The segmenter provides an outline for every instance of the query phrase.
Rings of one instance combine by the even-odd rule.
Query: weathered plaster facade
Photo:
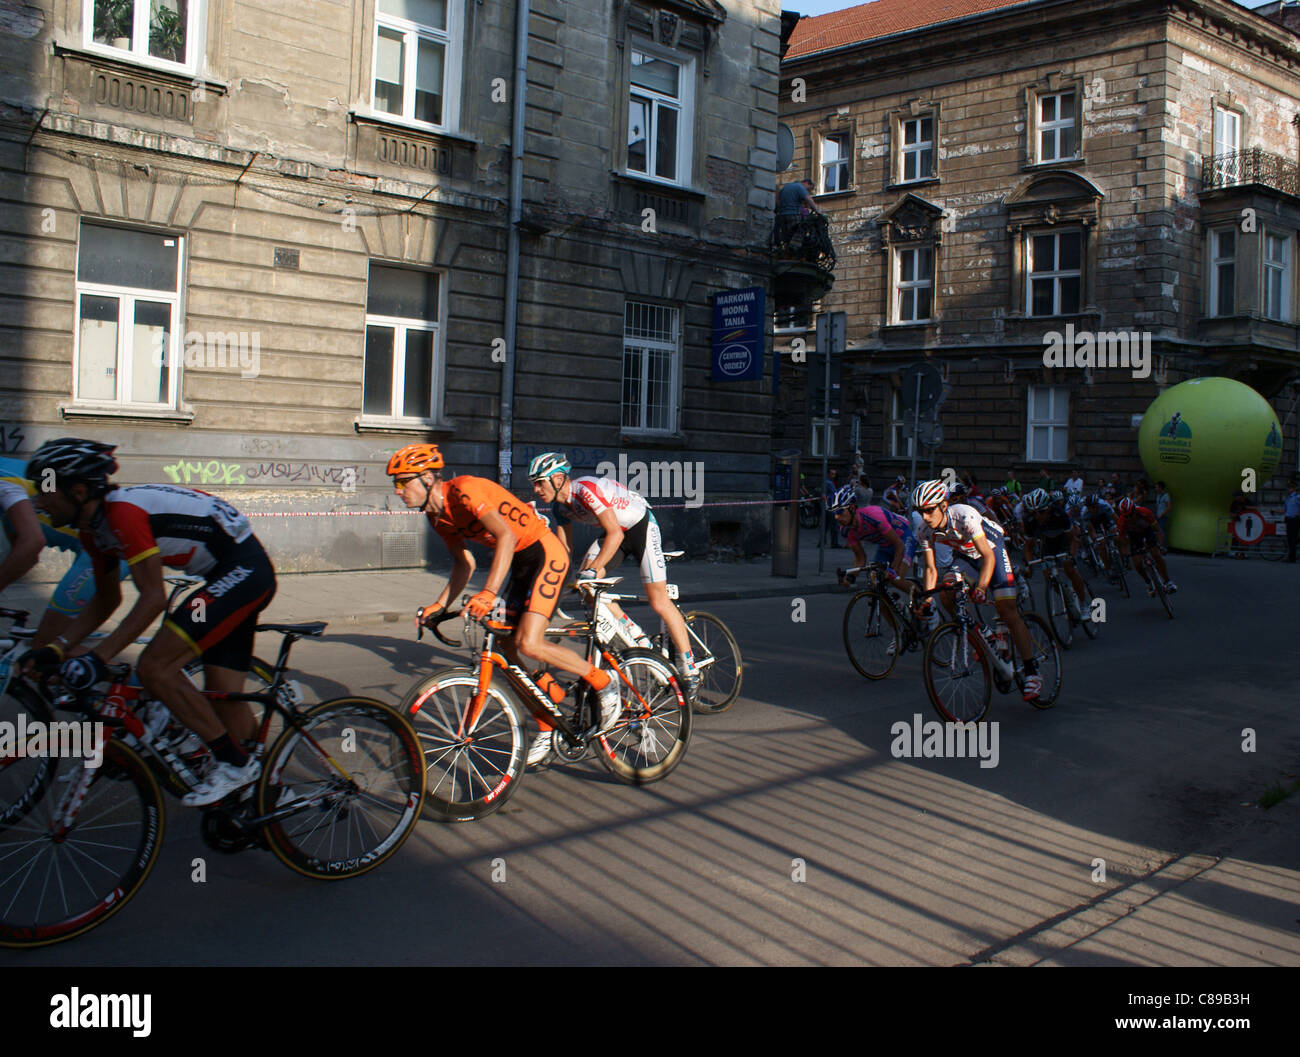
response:
[[[0,417],[7,453],[23,455],[52,435],[87,435],[120,444],[126,482],[174,480],[216,491],[251,513],[329,513],[328,517],[264,517],[256,526],[282,569],[358,568],[418,563],[426,556],[423,526],[401,509],[382,471],[389,452],[416,439],[439,441],[452,472],[497,476],[504,329],[516,3],[451,0],[444,87],[445,128],[403,122],[375,109],[376,0],[324,0],[295,10],[266,0],[195,0],[197,52],[189,69],[92,43],[79,0],[46,0],[6,11],[0,30],[0,334]],[[712,382],[710,293],[767,282],[766,241],[771,222],[780,21],[778,0],[623,2],[536,0],[531,4],[517,338],[512,460],[514,491],[528,494],[522,470],[539,449],[571,449],[582,471],[618,457],[703,462],[705,504],[767,496],[771,384]],[[85,220],[171,235],[182,241],[176,333],[256,335],[260,357],[254,377],[221,360],[177,359],[177,397],[167,409],[110,408],[75,399],[79,237]],[[436,274],[438,327],[433,413],[412,424],[362,413],[370,268],[379,263]],[[628,57],[635,45],[680,62],[692,115],[678,145],[689,143],[690,163],[671,185],[628,174]],[[675,429],[652,434],[622,428],[625,303],[644,301],[678,313]],[[766,508],[707,506],[661,516],[673,542],[701,552],[722,524],[750,551],[767,545]],[[644,208],[656,210],[655,230],[646,231]]]

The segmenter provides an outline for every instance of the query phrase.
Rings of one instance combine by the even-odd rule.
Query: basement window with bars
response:
[[[680,313],[678,309],[649,303],[628,301],[625,306],[625,327],[623,344],[622,427],[626,430],[645,432],[672,433],[676,431],[678,414],[677,397],[680,368]]]

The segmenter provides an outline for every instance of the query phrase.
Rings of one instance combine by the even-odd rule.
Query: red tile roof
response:
[[[801,19],[793,32],[786,60],[968,16],[1033,2],[1035,0],[877,0],[869,3],[815,17]],[[797,10],[797,0],[790,0],[793,9]]]

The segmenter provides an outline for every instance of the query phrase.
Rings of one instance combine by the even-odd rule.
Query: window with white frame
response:
[[[461,0],[376,0],[373,64],[373,106],[375,110],[405,120],[443,128],[454,127],[461,50],[452,44]]]
[[[1236,232],[1233,227],[1210,232],[1210,312],[1210,316],[1229,316],[1235,314],[1235,284]]]
[[[660,432],[675,432],[677,420],[677,393],[680,351],[680,314],[678,309],[654,304],[628,301],[625,306],[625,324],[623,350],[622,427],[629,430]]]
[[[89,47],[116,49],[144,62],[194,69],[196,64],[199,0],[82,0],[83,38]]]
[[[934,122],[933,115],[918,117],[901,120],[900,182],[931,179],[933,173],[933,128]]]
[[[828,193],[849,190],[851,186],[851,159],[850,136],[847,132],[821,136],[821,192]]]
[[[1238,112],[1216,105],[1214,109],[1213,125],[1212,162],[1216,182],[1230,184],[1238,182],[1239,175],[1236,160],[1225,157],[1240,151],[1241,116]]]
[[[431,422],[439,419],[443,353],[443,330],[441,326],[440,279],[439,274],[372,263],[369,270],[363,380],[363,416]]]
[[[823,418],[812,418],[811,458],[834,457],[837,453],[837,436],[839,419],[833,417],[829,419]]]
[[[73,397],[76,403],[156,408],[175,407],[177,369],[182,238],[170,234],[81,222],[77,269],[77,322]]]
[[[1034,316],[1069,315],[1080,312],[1082,275],[1082,233],[1078,231],[1049,232],[1028,235],[1027,303],[1026,314]]]
[[[691,169],[693,64],[688,60],[674,60],[634,47],[631,51],[629,115],[627,133],[627,171],[663,181],[683,184],[688,183]]]
[[[900,389],[893,389],[891,394],[890,415],[890,456],[895,457],[911,457],[913,441],[912,437],[913,415],[903,411],[901,393]]]
[[[1026,459],[1032,462],[1067,462],[1068,420],[1068,386],[1029,386],[1028,391],[1028,405]]]
[[[1074,158],[1077,154],[1077,131],[1075,119],[1076,96],[1074,91],[1047,94],[1040,94],[1037,99],[1038,111],[1038,162],[1044,162]]]
[[[896,277],[895,322],[904,323],[928,321],[931,317],[933,285],[933,267],[934,251],[931,246],[896,248]]]
[[[1267,318],[1289,322],[1291,317],[1290,302],[1291,237],[1268,233],[1265,239],[1264,282],[1264,314]]]

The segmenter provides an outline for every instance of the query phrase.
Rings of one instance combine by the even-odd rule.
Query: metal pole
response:
[[[833,324],[828,320],[824,377],[824,399],[821,444],[823,448],[822,465],[823,489],[828,478],[828,454],[831,369],[830,365],[833,346]],[[824,570],[825,544],[825,520],[829,515],[823,503],[823,520],[820,528],[818,574],[822,574]]]
[[[914,426],[912,438],[911,482],[914,488],[916,482],[916,472],[917,450],[919,443],[919,397],[921,389],[921,375],[918,371],[916,378],[916,386],[914,412]]]

